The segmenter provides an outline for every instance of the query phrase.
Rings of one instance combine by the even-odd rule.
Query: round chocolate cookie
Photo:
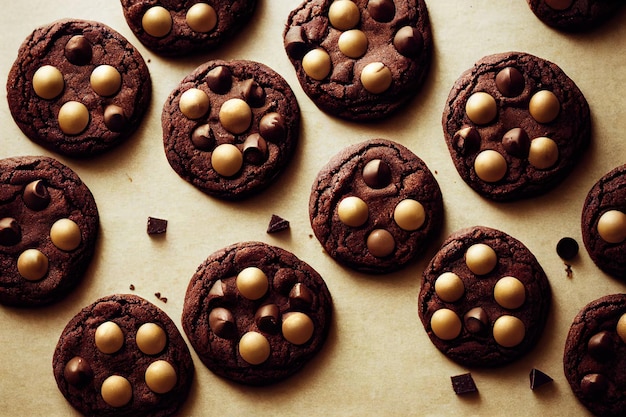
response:
[[[346,148],[332,158],[319,173],[313,185],[309,203],[309,214],[312,228],[317,238],[330,256],[339,262],[353,269],[369,273],[386,273],[398,270],[417,257],[440,232],[443,219],[443,204],[441,192],[436,180],[423,161],[402,145],[383,139],[372,139]]]
[[[484,57],[471,68],[463,73],[452,88],[445,106],[442,123],[446,142],[456,169],[464,181],[480,195],[498,201],[514,200],[536,196],[553,188],[571,172],[583,154],[591,139],[591,123],[589,107],[583,95],[571,79],[555,64],[526,53],[509,52]]]
[[[194,367],[189,349],[173,321],[161,310],[146,300],[133,295],[112,295],[100,299],[83,309],[67,324],[60,337],[53,356],[53,372],[59,389],[71,405],[86,416],[142,416],[161,417],[174,415],[184,402],[190,390],[194,373]]]
[[[465,366],[480,367],[494,367],[504,365],[521,357],[534,347],[543,331],[551,304],[551,292],[548,280],[543,270],[530,250],[516,239],[498,230],[478,226],[455,232],[447,238],[424,272],[418,300],[419,316],[432,343],[449,358]]]
[[[199,267],[189,283],[182,315],[182,324],[191,344],[204,364],[216,374],[243,384],[256,385],[268,385],[283,379],[297,372],[322,348],[330,328],[332,317],[332,299],[324,281],[315,270],[292,254],[283,249],[258,242],[246,242],[229,246],[210,255]]]
[[[626,4],[623,0],[527,0],[528,4],[535,15],[544,23],[554,28],[565,31],[583,31],[592,29],[602,24],[616,13],[618,9]]]
[[[48,304],[59,300],[75,287],[82,278],[93,256],[99,229],[99,215],[93,196],[89,189],[71,169],[52,158],[24,156],[0,160],[0,271],[0,304],[28,307]]]
[[[25,135],[35,142],[56,152],[75,157],[88,157],[104,152],[123,141],[135,131],[150,103],[151,91],[150,75],[141,55],[125,38],[110,28],[98,22],[79,20],[61,20],[35,30],[23,43],[8,76],[7,86],[8,104],[14,120]]]
[[[181,56],[199,52],[209,52],[236,34],[252,17],[257,1],[253,0],[208,0],[204,1],[192,0],[121,0],[124,15],[130,28],[141,43],[153,51],[164,56]]]
[[[320,109],[332,115],[355,121],[369,121],[386,117],[415,95],[424,82],[430,67],[433,44],[427,7],[423,0],[394,1],[388,0],[307,0],[290,13],[284,35],[284,46],[304,91]]]
[[[626,375],[624,371],[626,364],[626,294],[615,294],[602,297],[587,304],[576,316],[570,328],[565,344],[563,361],[565,376],[574,394],[583,405],[597,416],[626,416]]]
[[[230,200],[243,198],[258,192],[268,186],[289,162],[298,141],[300,118],[300,109],[291,88],[281,76],[265,65],[250,61],[230,61],[214,60],[203,64],[182,80],[169,96],[163,107],[162,118],[163,138],[166,156],[173,169],[184,179],[205,193],[217,197]]]
[[[600,269],[616,278],[626,281],[626,164],[612,170],[595,183],[587,195],[583,207],[581,221],[581,226],[583,241],[589,255],[594,262]]]

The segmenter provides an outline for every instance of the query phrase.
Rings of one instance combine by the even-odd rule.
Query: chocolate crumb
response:
[[[148,217],[147,226],[147,231],[148,235],[163,234],[166,232],[168,222],[167,220],[150,217]]]
[[[573,271],[571,267],[571,264],[565,263],[566,268],[565,269],[566,273],[568,278],[572,278],[573,276]]]
[[[133,291],[135,290],[135,286],[132,284],[129,285],[129,290]]]
[[[272,214],[267,230],[267,233],[275,233],[288,229],[290,225],[288,221],[275,214]]]
[[[457,395],[461,395],[474,393],[478,391],[470,372],[465,374],[463,374],[451,377],[452,384],[454,391]]]
[[[533,390],[553,381],[552,378],[541,371],[537,369],[533,368],[530,372],[529,376],[530,380],[530,389]]]
[[[168,299],[167,298],[162,296],[160,292],[155,292],[154,294],[156,298],[163,302],[163,303],[167,303]]]
[[[579,246],[576,240],[570,237],[565,237],[560,239],[556,247],[557,254],[564,260],[568,260],[572,259],[577,255],[579,250]]]

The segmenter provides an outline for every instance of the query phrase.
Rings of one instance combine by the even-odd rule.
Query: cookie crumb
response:
[[[155,292],[154,294],[156,298],[163,302],[163,303],[167,303],[168,299],[167,298],[162,296],[160,292]]]
[[[540,387],[553,381],[551,377],[539,370],[534,367],[530,372],[529,376],[530,380],[530,390],[534,390]]]
[[[452,386],[456,394],[459,395],[469,394],[479,392],[472,377],[470,372],[465,374],[457,375],[451,377]]]
[[[573,276],[573,271],[571,267],[571,264],[565,263],[566,268],[565,269],[566,273],[568,278],[572,278]]]
[[[129,285],[129,290],[133,291],[135,290],[135,286],[132,284]]]
[[[162,234],[166,233],[168,221],[167,220],[150,217],[148,217],[147,226],[147,233],[150,235]]]
[[[290,227],[290,223],[286,220],[279,216],[275,214],[272,214],[268,227],[266,232],[270,234],[272,233],[276,233],[287,229]]]

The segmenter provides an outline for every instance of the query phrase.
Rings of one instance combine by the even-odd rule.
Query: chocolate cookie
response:
[[[328,254],[337,261],[351,268],[368,273],[387,273],[401,268],[417,257],[440,232],[443,218],[443,204],[441,192],[436,180],[423,161],[402,145],[383,139],[372,139],[346,148],[332,158],[319,173],[313,185],[309,203],[309,214],[312,228],[316,236]]]
[[[621,280],[626,280],[626,164],[612,170],[595,183],[587,195],[583,207],[581,221],[581,227],[584,244],[590,257],[601,270]]]
[[[331,324],[332,314],[332,299],[324,281],[315,270],[292,254],[282,249],[258,242],[244,242],[227,247],[212,254],[201,264],[189,283],[182,315],[182,324],[191,344],[204,364],[216,374],[244,384],[257,385],[268,385],[283,379],[297,372],[322,348]]]
[[[71,405],[83,414],[91,416],[142,416],[161,417],[174,415],[187,398],[193,379],[194,368],[189,349],[173,321],[161,310],[142,298],[132,295],[112,295],[100,299],[83,309],[67,324],[60,337],[53,356],[53,372],[59,389]]]
[[[75,157],[86,157],[101,153],[120,143],[135,131],[150,103],[151,83],[149,72],[139,52],[122,36],[110,28],[98,22],[79,20],[61,20],[35,30],[23,43],[9,74],[7,84],[8,104],[14,120],[25,135],[35,142],[56,152]]]
[[[415,95],[424,82],[430,67],[432,51],[432,38],[427,8],[423,0],[396,1],[392,0],[307,0],[290,13],[284,35],[284,45],[288,56],[294,67],[303,90],[320,109],[332,115],[355,121],[366,121],[383,118],[400,107]]]
[[[289,162],[296,146],[299,134],[300,112],[295,96],[287,83],[281,76],[265,65],[250,61],[230,61],[214,60],[203,64],[182,80],[169,96],[164,105],[162,115],[163,138],[166,156],[173,169],[184,179],[207,194],[224,199],[240,199],[258,192],[268,186]]]
[[[93,256],[99,228],[99,215],[93,196],[88,188],[70,168],[51,158],[24,156],[0,160],[0,271],[0,303],[26,307],[48,304],[59,300],[75,287],[82,278]]]
[[[512,362],[527,353],[537,342],[545,325],[551,302],[551,292],[548,280],[543,270],[530,250],[516,239],[498,230],[479,226],[458,231],[449,236],[424,271],[418,302],[419,316],[432,343],[449,358],[463,365],[475,367],[496,367]]]
[[[582,31],[592,29],[602,24],[617,12],[619,8],[625,5],[624,0],[527,0],[528,4],[535,15],[543,22],[549,26],[565,31]]]
[[[583,95],[571,79],[556,65],[540,58],[521,52],[509,52],[484,57],[458,79],[450,92],[445,107],[442,120],[445,139],[454,164],[462,179],[480,195],[498,201],[514,200],[536,196],[553,188],[571,172],[583,154],[591,139],[591,123],[589,107]]]
[[[626,294],[615,294],[602,297],[587,304],[576,316],[569,331],[565,344],[563,361],[564,365],[564,372],[574,394],[583,405],[597,416],[623,416],[626,412],[626,376],[623,371],[626,366]]]
[[[253,0],[209,0],[205,1],[191,0],[121,0],[124,15],[130,28],[137,37],[146,47],[159,54],[166,56],[180,56],[198,52],[209,52],[236,34],[252,17],[257,1]]]

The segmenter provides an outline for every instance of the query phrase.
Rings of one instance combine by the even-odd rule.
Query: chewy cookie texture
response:
[[[151,81],[149,72],[139,52],[121,35],[105,25],[94,21],[76,20],[61,20],[33,31],[20,47],[17,58],[10,71],[7,82],[7,95],[9,107],[14,120],[25,135],[35,142],[58,153],[75,157],[87,157],[99,154],[121,143],[137,129],[150,102],[151,94]]]
[[[444,109],[442,121],[445,139],[454,164],[462,179],[480,195],[498,201],[510,201],[536,196],[554,188],[574,169],[591,140],[591,121],[589,107],[582,93],[575,84],[557,65],[527,53],[509,52],[484,57],[462,74],[451,89]]]
[[[160,309],[140,297],[125,294],[107,296],[84,308],[70,320],[61,334],[53,356],[53,373],[59,389],[71,405],[85,415],[96,416],[140,416],[162,417],[174,415],[187,398],[193,379],[194,368],[189,349],[173,321]]]
[[[182,324],[191,344],[204,364],[216,374],[243,384],[256,385],[268,385],[284,379],[298,371],[320,351],[330,330],[332,317],[332,299],[324,280],[315,270],[292,254],[282,249],[259,242],[244,242],[227,247],[211,255],[201,264],[189,283],[182,315]]]
[[[0,263],[1,267],[0,282],[0,303],[23,307],[38,306],[55,302],[67,295],[82,279],[93,255],[99,230],[99,216],[95,201],[89,189],[71,169],[52,158],[24,156],[0,159]]]
[[[432,48],[432,38],[427,8],[423,0],[394,1],[390,0],[307,0],[291,12],[283,35],[285,49],[304,91],[319,108],[329,114],[353,121],[366,121],[383,118],[396,110],[417,93],[424,82],[430,67]]]
[[[251,19],[256,6],[257,0],[213,0],[209,2],[200,2],[196,0],[164,0],[156,2],[152,0],[121,0],[124,15],[129,26],[135,35],[146,47],[159,54],[166,56],[184,56],[194,53],[209,52],[236,35],[239,30]]]
[[[449,358],[465,366],[490,367],[505,365],[521,357],[534,347],[543,331],[551,304],[551,291],[547,277],[534,256],[521,242],[499,230],[479,226],[458,231],[449,236],[425,269],[418,299],[418,312],[425,329],[433,344]]]

